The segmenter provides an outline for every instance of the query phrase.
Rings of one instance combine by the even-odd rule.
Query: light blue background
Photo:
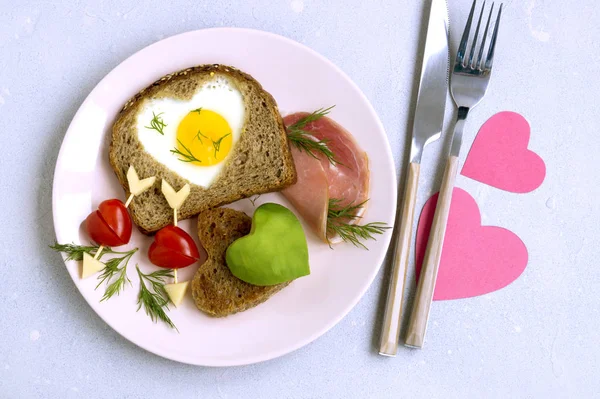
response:
[[[498,110],[516,110],[527,117],[533,128],[530,146],[546,160],[548,174],[543,186],[529,194],[509,194],[459,176],[458,184],[478,200],[484,224],[504,226],[518,234],[529,248],[529,264],[522,277],[505,289],[478,298],[434,303],[426,348],[421,351],[400,349],[397,358],[383,358],[376,354],[385,283],[383,271],[355,309],[338,325],[314,343],[287,356],[261,364],[225,369],[200,368],[175,363],[145,352],[119,336],[100,320],[77,292],[58,255],[46,248],[54,239],[51,204],[53,170],[61,140],[77,108],[100,79],[132,53],[164,37],[204,27],[232,26],[254,28],[281,34],[305,44],[332,60],[358,84],[376,108],[388,133],[397,166],[404,160],[422,14],[421,0],[378,2],[291,0],[274,1],[66,1],[0,0],[0,205],[0,224],[4,229],[0,239],[0,398],[62,398],[153,397],[242,398],[592,397],[600,392],[599,365],[600,322],[598,291],[600,282],[598,154],[600,150],[598,98],[600,15],[595,1],[561,2],[536,0],[506,1],[494,75],[488,96],[469,118],[462,161],[479,125]],[[442,140],[426,149],[418,207],[437,189],[440,175],[434,168],[441,159]],[[450,0],[452,40],[455,46],[470,5],[470,0]]]

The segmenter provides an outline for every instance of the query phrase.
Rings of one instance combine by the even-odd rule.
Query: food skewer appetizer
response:
[[[152,244],[149,249],[148,256],[150,260],[154,265],[165,268],[173,269],[173,276],[174,282],[169,284],[165,284],[164,289],[172,303],[176,306],[180,306],[190,281],[178,281],[177,269],[186,267],[202,259],[206,259],[206,256],[201,257],[200,252],[191,236],[182,229],[177,227],[178,221],[178,211],[186,200],[190,192],[190,188],[189,184],[185,184],[179,191],[175,191],[167,181],[162,179],[161,190],[169,205],[173,210],[173,224],[165,227],[158,231]]]
[[[154,184],[156,178],[153,176],[140,180],[133,166],[130,166],[127,173],[130,195],[125,204],[120,199],[111,199],[103,201],[99,206],[97,210],[93,211],[85,220],[85,225],[88,235],[92,241],[100,246],[93,257],[87,253],[83,253],[83,260],[81,278],[84,279],[104,269],[107,266],[99,259],[105,247],[114,247],[127,244],[130,240],[132,232],[132,222],[129,214],[127,208],[135,196],[142,193]]]

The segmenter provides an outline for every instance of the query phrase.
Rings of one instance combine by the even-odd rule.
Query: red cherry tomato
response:
[[[203,264],[207,257],[206,251],[201,246],[199,251],[194,241],[189,234],[177,226],[170,225],[158,231],[149,249],[148,256],[151,262],[155,265],[160,267],[176,269],[188,266],[198,261]]]
[[[117,199],[110,199],[102,202],[99,206],[98,210],[92,212],[87,218],[85,223],[88,234],[92,240],[98,244],[106,246],[120,246],[128,243],[132,233],[132,224],[130,216],[122,202]]]

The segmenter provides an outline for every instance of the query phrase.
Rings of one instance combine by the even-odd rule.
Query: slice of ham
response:
[[[327,175],[323,168],[320,160],[311,156],[305,152],[303,152],[292,146],[291,150],[297,173],[297,183],[283,190],[283,194],[302,217],[319,238],[327,243],[326,232],[327,214],[328,210],[329,190]]]
[[[358,145],[350,133],[330,118],[322,117],[317,120],[306,125],[303,129],[317,140],[326,140],[328,148],[332,151],[339,164],[332,164],[323,154],[316,154],[320,162],[320,169],[315,158],[305,152],[300,151],[292,145],[292,152],[298,176],[298,182],[293,186],[283,191],[284,196],[290,201],[317,235],[326,242],[340,242],[339,237],[327,237],[326,221],[329,199],[339,199],[339,206],[345,206],[351,204],[358,205],[368,200],[369,181],[370,175],[367,155]],[[310,113],[300,112],[285,116],[284,121],[286,126],[290,126]],[[321,169],[325,172],[326,182],[322,178]],[[364,207],[359,211],[361,216],[365,209]],[[326,183],[327,190],[323,189]]]

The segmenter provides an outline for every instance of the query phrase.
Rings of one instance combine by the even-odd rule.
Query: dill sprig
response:
[[[173,277],[172,269],[161,269],[148,274],[142,273],[137,264],[136,268],[140,281],[140,291],[138,297],[138,305],[137,312],[143,306],[146,313],[155,324],[159,320],[164,322],[174,329],[179,331],[164,310],[169,309],[168,305],[169,301],[168,296],[164,288],[165,283],[164,279]],[[145,285],[148,283],[149,288]]]
[[[302,118],[293,124],[288,127],[289,130],[301,130],[305,128],[307,124],[316,121],[322,117],[327,115],[336,106],[334,105],[327,108],[321,108]]]
[[[96,287],[96,289],[103,283],[107,283],[106,289],[101,301],[109,299],[116,294],[117,296],[123,290],[127,282],[131,283],[126,274],[126,268],[129,260],[138,249],[137,247],[129,251],[115,251],[108,247],[103,247],[102,251],[98,259],[107,254],[124,255],[120,257],[114,257],[105,262],[106,267],[102,271],[98,278],[100,280]],[[53,250],[67,254],[66,260],[83,261],[83,253],[87,253],[94,257],[100,246],[84,246],[73,244],[60,244],[56,243],[50,246]],[[116,276],[116,280],[112,281],[111,280]]]
[[[54,244],[49,246],[53,250],[67,254],[66,260],[82,261],[84,252],[89,254],[94,257],[100,246],[87,246],[77,245],[73,243],[67,244],[58,244],[56,241]],[[100,258],[106,254],[125,254],[128,252],[123,252],[115,251],[108,247],[103,247],[102,251],[99,257]]]
[[[150,126],[144,126],[148,129],[155,130],[161,134],[161,135],[165,135],[163,129],[167,126],[161,116],[162,114],[163,113],[155,114],[153,110],[153,118],[150,123]]]
[[[381,222],[372,222],[364,225],[352,224],[349,221],[360,219],[357,213],[364,205],[367,201],[355,205],[351,203],[345,206],[340,206],[341,199],[330,198],[329,203],[327,222],[327,234],[337,234],[344,241],[359,247],[369,250],[360,240],[375,239],[374,234],[381,234],[390,227]]]
[[[171,149],[170,152],[179,156],[178,160],[179,160],[183,162],[196,162],[201,163],[201,160],[195,157],[189,148],[184,145],[179,139],[177,139],[178,143],[182,146],[185,152],[180,151],[178,148]]]
[[[223,136],[216,141],[213,140],[213,139],[202,134],[200,130],[198,130],[197,134],[193,137],[196,138],[203,144],[202,136],[203,137],[211,141],[212,144],[214,149],[214,155],[215,159],[217,156],[217,152],[220,151],[220,146],[223,139],[232,134],[228,133]]]
[[[96,289],[102,284],[106,282],[107,284],[104,295],[101,300],[101,302],[109,299],[116,294],[117,296],[125,287],[126,283],[132,284],[127,275],[126,271],[128,263],[131,257],[137,252],[138,248],[134,248],[121,257],[116,257],[111,259],[105,263],[106,266],[98,277],[99,282],[96,287]],[[113,277],[116,277],[113,282]]]
[[[231,135],[231,133],[227,133],[216,141],[215,141],[211,139],[214,149],[214,156],[216,159],[217,155],[217,152],[220,151],[220,146],[223,139],[230,135]]]
[[[197,135],[193,137],[196,138],[200,141],[200,143],[204,144],[203,143],[202,137],[203,137],[207,139],[211,139],[200,132],[202,131],[198,130],[197,134],[195,134]]]
[[[316,153],[321,153],[327,158],[332,165],[341,164],[327,145],[329,141],[328,139],[316,140],[308,133],[301,131],[288,131],[288,137],[291,143],[295,145],[299,150],[305,152],[314,158],[318,158]]]
[[[304,129],[308,124],[315,121],[328,114],[334,106],[331,106],[327,108],[321,108],[302,118],[293,124],[287,127],[288,137],[291,143],[295,145],[300,151],[303,151],[315,158],[318,158],[316,154],[320,153],[326,157],[332,165],[341,164],[335,157],[334,153],[328,147],[329,139],[324,139],[318,140]]]
[[[260,198],[261,194],[258,194],[252,197],[248,197],[248,199],[252,204],[255,208],[256,207],[255,202]]]
[[[196,113],[200,114],[202,110],[202,107],[195,109],[189,112],[198,112]]]

